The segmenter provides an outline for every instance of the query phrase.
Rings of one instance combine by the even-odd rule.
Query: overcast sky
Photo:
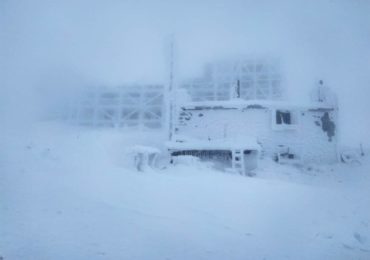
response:
[[[237,55],[271,55],[281,59],[284,66],[287,91],[291,97],[301,99],[306,96],[317,79],[322,78],[338,94],[341,114],[340,128],[343,139],[370,143],[370,118],[368,114],[370,108],[370,1],[363,0],[279,1],[239,1],[235,0],[189,1],[144,0],[126,1],[114,0],[90,1],[44,1],[0,0],[0,37],[2,105],[2,114],[9,115],[9,109],[19,107],[20,102],[26,105],[35,106],[35,93],[44,87],[52,88],[54,93],[62,92],[68,86],[87,84],[119,85],[125,82],[165,82],[167,78],[166,55],[167,38],[174,32],[176,40],[177,77],[182,78],[199,74],[205,61]]]

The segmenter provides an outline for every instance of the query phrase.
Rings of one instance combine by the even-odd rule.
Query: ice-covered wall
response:
[[[254,108],[228,108],[185,109],[179,115],[179,122],[176,128],[176,134],[191,137],[210,140],[214,139],[231,138],[241,140],[245,137],[256,137],[262,146],[265,155],[273,156],[278,151],[282,149],[281,146],[289,147],[289,152],[296,154],[302,162],[315,162],[319,163],[334,162],[337,160],[337,139],[334,128],[334,135],[332,136],[325,129],[328,124],[335,128],[336,116],[336,110],[297,108],[291,110],[294,115],[294,124],[287,129],[280,129],[274,125],[275,114],[275,110],[271,108],[266,108],[256,107]]]

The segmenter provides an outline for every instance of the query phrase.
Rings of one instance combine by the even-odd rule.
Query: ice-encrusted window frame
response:
[[[273,108],[275,109],[271,109],[271,123],[272,129],[276,131],[295,130],[298,128],[299,122],[299,111],[293,109],[277,108]]]

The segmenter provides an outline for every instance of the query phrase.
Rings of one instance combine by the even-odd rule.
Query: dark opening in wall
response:
[[[291,113],[288,111],[286,111],[276,110],[276,124],[280,125],[281,124],[289,124],[289,126],[292,122],[291,117]]]
[[[335,123],[330,119],[329,114],[328,112],[325,112],[323,116],[321,118],[321,122],[322,130],[327,133],[328,139],[330,143],[332,141],[332,137],[335,136]]]
[[[228,150],[184,150],[180,151],[175,151],[171,153],[171,156],[177,156],[186,155],[195,156],[201,159],[202,160],[214,160],[218,161],[227,162],[231,161],[232,157],[232,152]]]

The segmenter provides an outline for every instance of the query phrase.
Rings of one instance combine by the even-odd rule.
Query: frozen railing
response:
[[[235,90],[238,85],[240,92],[240,98],[248,100],[253,99],[262,99],[277,100],[281,99],[283,95],[282,86],[282,78],[279,61],[272,59],[253,59],[244,58],[236,60],[210,63],[205,66],[203,77],[189,80],[182,85],[183,88],[187,89],[193,101],[222,100],[228,100],[235,97]]]
[[[71,113],[68,119],[74,124],[87,126],[110,127],[126,127],[149,128],[158,128],[162,127],[164,119],[164,87],[161,85],[134,85],[112,88],[92,88],[82,92],[79,98],[76,98],[71,107]]]

